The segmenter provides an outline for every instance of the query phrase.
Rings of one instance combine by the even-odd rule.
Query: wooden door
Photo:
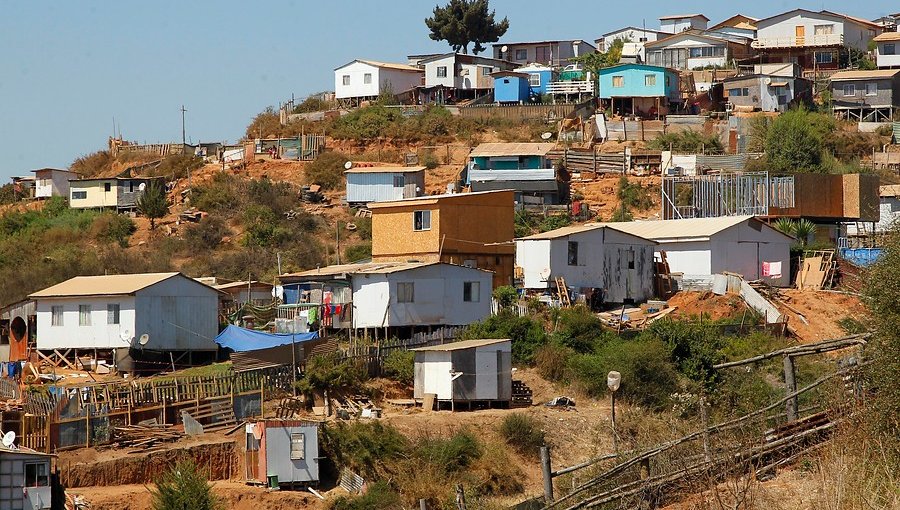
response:
[[[796,45],[801,46],[805,45],[805,26],[800,25],[795,27]]]

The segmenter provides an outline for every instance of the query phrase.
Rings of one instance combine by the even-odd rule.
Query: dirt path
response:
[[[264,488],[251,486],[235,481],[213,482],[213,492],[223,500],[227,509],[234,510],[286,510],[323,508],[319,500],[309,492],[299,491],[270,491]],[[118,486],[83,488],[69,491],[70,494],[84,496],[91,504],[92,510],[152,510],[152,501],[148,486],[141,485],[122,485]]]

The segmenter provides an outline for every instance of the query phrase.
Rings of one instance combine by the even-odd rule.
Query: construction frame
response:
[[[661,220],[718,217],[744,215],[769,216],[770,208],[793,208],[795,199],[794,176],[770,176],[768,172],[748,172],[664,177],[661,186]]]

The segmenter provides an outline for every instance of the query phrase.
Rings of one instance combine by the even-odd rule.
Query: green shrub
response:
[[[533,363],[535,352],[543,345],[547,343],[547,336],[541,323],[529,317],[519,317],[508,312],[502,312],[498,315],[489,317],[479,322],[471,324],[463,333],[463,339],[482,339],[505,338],[511,339],[512,357],[513,361],[519,363]]]
[[[556,343],[550,343],[539,348],[536,352],[534,357],[536,369],[543,378],[550,381],[567,383],[570,377],[569,368],[570,359],[576,352],[570,348]]]
[[[668,347],[672,360],[677,366],[679,371],[695,382],[706,385],[709,389],[713,388],[718,376],[718,371],[712,369],[714,365],[722,361],[723,356],[720,352],[722,345],[722,339],[715,327],[683,321],[663,320],[654,323],[646,330],[646,334],[661,341]]]
[[[340,392],[357,393],[361,391],[363,383],[369,378],[366,366],[358,360],[341,358],[336,354],[314,356],[307,361],[304,378],[298,381],[299,389],[309,396],[312,392],[328,390]]]
[[[346,262],[356,262],[364,260],[371,259],[372,255],[372,242],[365,242],[348,246],[344,250],[344,258]]]
[[[424,437],[418,441],[414,450],[417,456],[425,462],[438,467],[448,474],[462,472],[481,456],[483,449],[481,444],[473,433],[462,429],[449,438],[436,438]]]
[[[379,480],[369,485],[365,493],[357,496],[341,495],[334,499],[330,504],[329,508],[332,510],[398,510],[403,508],[401,497],[386,481]]]
[[[426,151],[423,155],[421,161],[421,165],[430,170],[437,168],[440,164],[437,158],[432,151]]]
[[[507,443],[514,448],[521,454],[530,457],[536,457],[539,453],[539,448],[545,445],[545,434],[539,421],[530,415],[523,413],[513,413],[505,416],[501,422],[499,429],[501,435]]]
[[[206,185],[194,187],[191,193],[191,205],[203,211],[211,212],[216,211],[229,215],[234,214],[239,198],[238,185],[235,178],[225,173],[217,173],[212,180]]]
[[[207,479],[192,460],[186,459],[178,462],[158,478],[155,483],[155,488],[150,490],[151,496],[151,505],[154,510],[215,510],[224,508],[222,501],[213,494]]]
[[[837,323],[847,334],[856,334],[865,333],[868,329],[865,324],[853,317],[848,316],[838,320]]]
[[[392,351],[385,358],[383,364],[383,370],[385,376],[405,384],[411,384],[414,382],[415,370],[414,365],[415,353],[407,350],[396,349]]]
[[[405,437],[396,429],[390,425],[379,421],[365,422],[359,420],[348,423],[339,422],[324,426],[321,430],[321,442],[322,454],[327,460],[328,467],[335,475],[340,468],[347,468],[370,480],[388,475],[388,464],[409,455],[409,444]]]
[[[574,307],[561,309],[556,317],[557,325],[556,332],[552,334],[552,339],[562,345],[570,348],[579,353],[592,352],[601,338],[606,336],[599,318],[590,311],[587,307],[579,305]]]
[[[258,205],[250,205],[244,210],[243,220],[246,230],[244,241],[245,245],[251,247],[276,247],[281,245],[290,239],[290,232],[279,225],[279,218],[272,209],[266,206]]]
[[[175,154],[164,157],[156,168],[149,171],[148,176],[161,176],[180,179],[187,178],[189,172],[193,172],[203,166],[203,158],[191,154]]]
[[[668,133],[660,136],[651,141],[648,145],[651,148],[661,150],[673,150],[681,152],[698,153],[702,151],[708,153],[713,152],[721,152],[723,149],[721,142],[715,134],[707,136],[697,131],[688,130],[683,132]]]
[[[367,217],[359,217],[354,219],[354,223],[357,228],[355,232],[359,237],[361,239],[365,241],[370,241],[372,238],[372,222],[371,218]]]
[[[306,177],[308,182],[318,184],[326,189],[333,190],[339,189],[344,184],[344,178],[345,164],[348,160],[347,156],[338,152],[329,151],[321,153],[315,160],[306,165],[305,170]]]
[[[512,286],[501,286],[493,290],[492,296],[501,308],[508,308],[514,305],[518,300],[518,291]]]
[[[341,139],[351,139],[355,140],[376,138],[390,135],[390,128],[404,120],[399,111],[379,105],[374,105],[368,107],[360,108],[342,117],[335,122],[331,133],[334,138]]]
[[[224,237],[230,233],[229,228],[221,218],[217,216],[207,216],[196,224],[187,226],[184,232],[184,238],[190,251],[194,253],[210,250],[217,248],[222,241]]]
[[[92,231],[96,239],[111,242],[115,242],[123,247],[128,247],[128,239],[136,229],[134,221],[127,216],[111,212],[103,212],[93,220]]]

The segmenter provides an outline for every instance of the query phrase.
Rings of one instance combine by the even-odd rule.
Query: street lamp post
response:
[[[611,419],[612,433],[615,453],[618,454],[618,447],[617,434],[615,420],[615,395],[621,384],[621,374],[617,371],[609,371],[607,378],[607,385],[611,392]]]

